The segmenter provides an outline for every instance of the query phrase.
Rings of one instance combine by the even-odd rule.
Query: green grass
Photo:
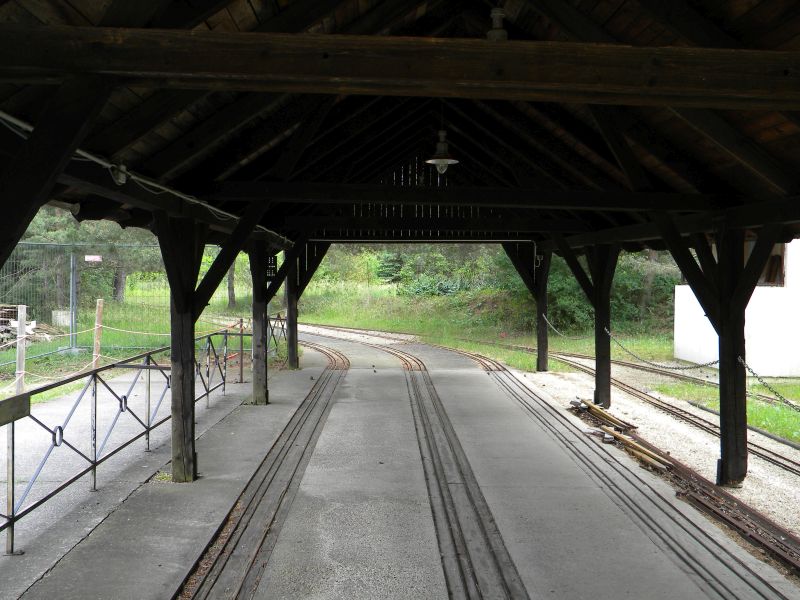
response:
[[[502,292],[487,292],[467,293],[436,297],[407,296],[399,295],[394,285],[368,285],[349,282],[345,283],[312,282],[301,300],[300,310],[302,322],[356,327],[415,334],[430,342],[454,346],[468,340],[484,342],[481,351],[487,353],[492,346],[486,342],[535,346],[535,335],[532,325],[533,315],[524,316],[530,309],[516,303],[509,295]],[[636,353],[650,360],[672,361],[673,349],[671,333],[654,333],[648,335],[618,336],[621,342]],[[550,351],[594,354],[593,332],[584,332],[568,338],[550,332]],[[624,351],[612,342],[612,357],[622,359],[631,359]],[[551,361],[554,371],[567,369],[556,361]],[[525,365],[528,358],[509,358]],[[491,352],[502,353],[501,349],[495,348]]]
[[[525,371],[535,371],[536,354],[496,347],[491,342],[515,345],[536,346],[533,328],[508,313],[521,310],[500,293],[459,294],[440,297],[398,296],[395,286],[324,282],[311,284],[303,297],[300,309],[302,322],[354,327],[415,334],[425,341],[480,353]],[[773,405],[751,399],[747,405],[750,424],[790,440],[800,441],[800,413],[779,405]],[[634,335],[614,335],[625,347],[647,360],[667,363],[674,362],[671,331]],[[655,386],[656,390],[666,395],[701,404],[718,411],[718,389],[698,384],[675,382]],[[549,337],[550,351],[594,355],[593,331],[579,333],[568,338],[560,336],[551,331]],[[769,382],[784,396],[791,399],[800,398],[800,381],[789,379],[776,379]],[[634,360],[629,354],[612,342],[612,357],[621,360]],[[551,371],[566,372],[573,370],[551,358],[548,367]],[[748,388],[751,392],[770,394],[762,385],[751,383]]]
[[[747,406],[748,423],[783,438],[796,442],[800,442],[800,413],[780,404],[771,404],[749,397]],[[719,412],[719,388],[686,382],[671,382],[655,385],[654,389],[660,393],[678,399],[692,402]],[[783,395],[788,398],[797,398],[800,385],[795,381],[777,380],[775,387]],[[756,393],[770,393],[759,384],[748,383],[748,391]]]

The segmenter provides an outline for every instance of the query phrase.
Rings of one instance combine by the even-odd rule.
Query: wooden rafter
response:
[[[485,40],[345,36],[164,31],[74,27],[44,27],[33,29],[11,25],[0,26],[0,81],[53,84],[74,73],[114,76],[184,88],[317,93],[519,99],[606,104],[768,109],[795,108],[800,100],[800,92],[793,74],[800,72],[800,52],[708,49],[671,47],[661,48],[553,42],[509,42],[499,45]],[[170,63],[163,62],[162,48],[170,48]]]

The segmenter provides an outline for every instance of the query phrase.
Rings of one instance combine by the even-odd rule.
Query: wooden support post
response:
[[[697,253],[697,261],[689,254],[688,244],[679,234],[673,222],[668,217],[660,216],[655,219],[669,249],[718,335],[720,395],[720,457],[717,470],[717,485],[739,485],[747,475],[747,415],[746,392],[745,352],[745,313],[747,305],[775,244],[782,236],[782,225],[764,226],[759,232],[757,241],[746,263],[743,231],[726,228],[723,222],[721,231],[715,236],[717,255],[716,261],[704,236],[693,236],[692,241]]]
[[[717,482],[722,485],[736,485],[746,477],[748,460],[747,449],[746,376],[744,367],[739,361],[739,357],[745,358],[745,341],[744,332],[746,304],[736,302],[720,301],[719,306],[718,346],[719,350],[720,437],[721,453],[717,470]],[[716,238],[719,271],[720,299],[732,299],[743,269],[744,253],[744,239],[742,230],[728,230]]]
[[[198,277],[205,237],[205,229],[188,219],[171,218],[162,213],[155,213],[156,230],[170,286],[171,350],[171,375],[172,477],[174,482],[190,482],[197,478],[197,464],[195,448],[195,352],[194,331],[195,319],[194,308],[196,300],[195,287]]]
[[[535,291],[534,295],[536,303],[537,317],[537,372],[545,372],[548,370],[549,348],[549,340],[547,318],[548,303],[547,298],[547,288],[552,256],[552,252],[547,252],[542,255],[541,261],[536,269],[534,281]]]
[[[541,262],[537,265],[536,245],[532,243],[515,243],[507,242],[503,244],[504,250],[523,281],[536,302],[537,318],[537,371],[548,371],[548,331],[546,318],[547,312],[547,289],[552,253],[548,252],[542,255]]]
[[[595,382],[594,403],[606,408],[610,407],[610,334],[610,299],[610,291],[620,249],[618,245],[598,245],[586,250],[589,274],[582,267],[573,251],[561,236],[554,235],[553,239],[555,243],[593,307],[595,314]]]
[[[611,383],[611,344],[610,333],[611,329],[610,318],[610,291],[619,253],[619,246],[602,245],[592,248],[589,254],[589,264],[593,285],[593,303],[595,315],[595,380],[594,403],[605,408],[610,407]]]
[[[93,343],[93,359],[91,369],[93,370],[98,368],[99,366],[101,352],[102,332],[102,324],[104,303],[104,299],[96,299],[96,308]]]
[[[269,255],[265,242],[256,240],[250,243],[248,250],[253,291],[252,312],[252,404],[259,405],[265,405],[269,403],[267,353],[268,331],[266,292],[267,282],[266,277],[267,259]]]
[[[298,305],[299,293],[297,260],[293,258],[293,262],[287,271],[285,291],[286,315],[287,360],[289,368],[295,369],[299,368],[298,339]]]

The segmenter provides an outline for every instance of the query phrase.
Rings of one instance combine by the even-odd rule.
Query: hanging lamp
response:
[[[448,144],[446,140],[446,131],[442,128],[438,133],[439,140],[436,145],[436,152],[431,158],[425,161],[428,164],[434,165],[440,174],[444,174],[450,165],[458,164],[459,161],[451,156],[448,149]]]

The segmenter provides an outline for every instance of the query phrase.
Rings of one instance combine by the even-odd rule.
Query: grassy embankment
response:
[[[129,284],[124,302],[105,300],[101,341],[101,366],[169,345],[169,301],[162,284],[152,289],[145,284]],[[60,335],[49,341],[43,340],[28,345],[26,351],[29,357],[26,361],[26,388],[32,389],[66,377],[88,367],[92,361],[95,311],[95,306],[81,306],[78,316],[76,348],[69,349],[69,337]],[[228,308],[226,295],[222,292],[215,295],[196,325],[197,336],[218,331],[225,325],[234,325],[240,317],[247,319],[250,315],[250,288],[237,291],[237,306],[233,309]],[[13,346],[0,352],[0,364],[7,363],[0,368],[0,398],[12,395],[15,365],[16,350]],[[79,381],[34,396],[33,403],[40,402],[80,389],[84,382]],[[169,362],[169,351],[162,351],[156,359],[160,362]],[[213,341],[219,352],[222,344],[222,336],[214,336]],[[197,353],[205,352],[205,340],[200,340],[197,346]],[[232,352],[238,351],[238,340],[231,339]],[[124,371],[115,369],[107,375],[112,378]],[[250,351],[250,340],[245,337],[245,354]]]
[[[425,341],[482,353],[518,369],[534,371],[536,358],[534,354],[500,348],[487,342],[535,346],[535,333],[523,324],[519,313],[530,310],[530,306],[514,302],[509,296],[499,292],[466,293],[435,297],[397,295],[396,286],[317,282],[309,286],[301,302],[301,321],[308,323],[327,324],[417,334]],[[752,425],[793,441],[800,442],[800,413],[779,404],[768,404],[751,398],[748,403],[748,419]],[[619,328],[632,332],[619,337],[627,347],[648,360],[659,362],[673,362],[672,331],[642,332],[629,324]],[[719,411],[718,392],[716,388],[690,383],[676,382],[654,385],[653,390],[680,399],[689,401]],[[550,333],[550,351],[593,354],[593,332],[570,332],[570,338]],[[773,379],[769,383],[788,399],[800,399],[800,384],[797,379]],[[549,362],[550,370],[558,372],[570,371],[568,367],[551,358]],[[632,360],[622,349],[612,343],[612,356],[619,359]],[[754,393],[770,393],[762,386],[749,378],[748,390]]]

